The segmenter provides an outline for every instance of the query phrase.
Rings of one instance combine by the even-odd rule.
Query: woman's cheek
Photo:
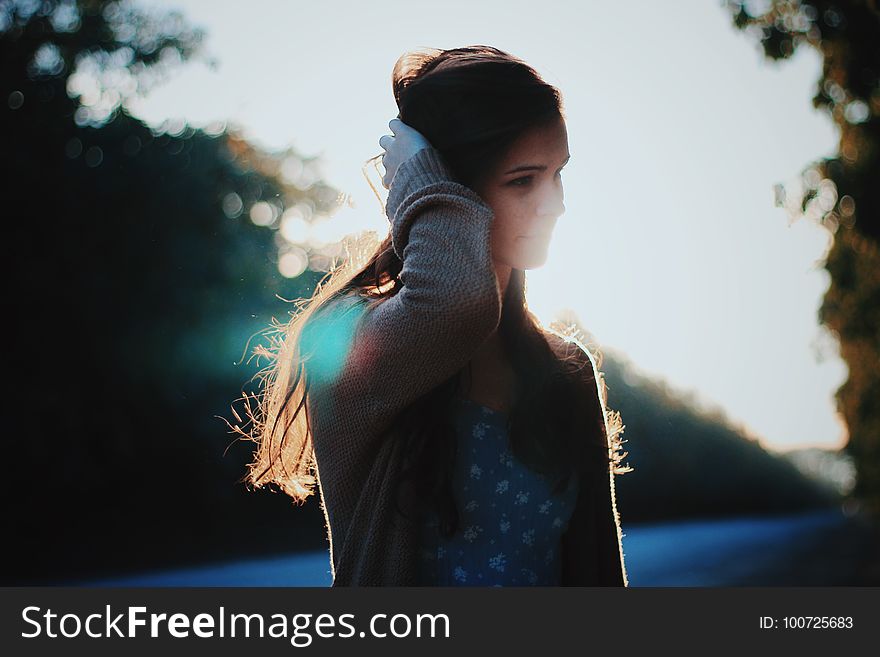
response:
[[[519,246],[515,232],[510,230],[510,226],[502,223],[498,221],[499,217],[496,216],[496,221],[491,236],[491,241],[492,255],[493,259],[501,263],[507,264],[511,264],[510,260],[516,260]]]

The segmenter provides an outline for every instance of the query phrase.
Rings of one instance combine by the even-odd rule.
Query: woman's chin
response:
[[[517,269],[527,270],[539,268],[546,264],[548,253],[548,248],[545,246],[529,250],[529,252],[521,254],[521,257],[517,259]]]

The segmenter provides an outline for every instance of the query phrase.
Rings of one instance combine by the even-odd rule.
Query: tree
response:
[[[814,162],[803,171],[797,189],[778,188],[778,199],[798,217],[806,217],[827,228],[834,238],[824,264],[832,279],[819,312],[819,318],[839,340],[841,356],[849,367],[848,379],[836,393],[838,408],[847,423],[849,439],[846,449],[856,462],[857,482],[854,493],[875,517],[880,517],[880,245],[880,101],[880,11],[876,0],[770,0],[763,2],[726,0],[735,26],[758,38],[768,59],[778,60],[790,57],[800,47],[815,48],[823,58],[823,70],[813,101],[815,107],[823,109],[840,129],[839,149],[835,156]]]
[[[12,285],[5,302],[14,326],[10,355],[14,375],[7,458],[16,465],[4,478],[14,502],[10,514],[19,558],[8,561],[15,577],[50,576],[46,563],[60,572],[165,559],[204,549],[212,534],[223,537],[218,546],[249,542],[247,530],[280,506],[263,503],[264,515],[245,508],[246,491],[238,482],[250,457],[240,449],[222,457],[230,438],[221,420],[249,374],[239,363],[247,338],[289,309],[281,300],[307,295],[324,272],[308,270],[291,280],[278,273],[279,221],[285,209],[300,207],[317,216],[329,214],[338,204],[338,193],[321,181],[285,178],[283,164],[295,161],[300,172],[313,164],[291,151],[263,154],[226,128],[196,129],[173,120],[154,130],[129,114],[127,101],[200,53],[202,34],[176,13],[147,12],[131,2],[0,1],[0,139],[6,155],[0,164]]]

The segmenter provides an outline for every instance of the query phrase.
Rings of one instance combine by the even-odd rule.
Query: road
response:
[[[694,587],[749,586],[795,586],[878,585],[876,534],[871,534],[864,526],[835,509],[786,516],[704,520],[624,526],[623,544],[630,585],[634,587],[686,586]],[[325,587],[331,584],[328,552],[321,551],[216,564],[80,582],[64,582],[68,585],[105,587],[298,586]]]

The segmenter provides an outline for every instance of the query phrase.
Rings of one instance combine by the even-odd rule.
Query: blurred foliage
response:
[[[719,408],[705,407],[693,396],[670,388],[667,384],[636,374],[632,364],[606,353],[601,367],[608,387],[608,406],[621,414],[625,427],[623,436],[629,456],[623,461],[633,466],[633,474],[617,477],[617,488],[622,519],[632,522],[656,521],[672,517],[716,518],[724,516],[780,514],[839,503],[841,495],[829,483],[807,476],[788,460],[768,451],[744,429],[732,423]]]
[[[247,338],[292,309],[280,300],[307,296],[324,273],[308,270],[293,280],[278,274],[278,216],[285,207],[303,206],[317,214],[333,212],[339,194],[318,180],[299,187],[283,179],[281,167],[298,156],[294,152],[262,153],[219,125],[207,132],[173,120],[153,130],[128,114],[126,101],[199,51],[201,36],[177,15],[145,13],[126,2],[0,2],[0,140],[5,150],[0,177],[12,277],[6,309],[14,323],[11,360],[15,379],[8,399],[14,445],[5,482],[17,557],[7,563],[13,577],[52,565],[57,572],[204,557],[227,555],[235,542],[256,550],[250,535],[260,521],[277,527],[282,539],[295,546],[296,519],[308,526],[320,513],[284,515],[290,505],[247,493],[239,482],[251,452],[242,442],[223,454],[232,439],[221,419],[257,366],[241,366]],[[255,207],[262,212],[260,226],[251,218]]]
[[[836,394],[838,407],[847,424],[850,436],[846,449],[855,461],[858,476],[854,493],[874,516],[880,519],[880,11],[877,0],[727,0],[735,26],[758,38],[766,56],[774,60],[789,58],[799,47],[813,48],[823,57],[823,69],[812,104],[826,112],[839,129],[840,139],[837,154],[808,165],[795,189],[777,189],[777,199],[792,212],[793,218],[806,217],[824,225],[834,237],[824,265],[832,280],[819,312],[819,318],[839,340],[841,356],[849,367],[849,377]]]

